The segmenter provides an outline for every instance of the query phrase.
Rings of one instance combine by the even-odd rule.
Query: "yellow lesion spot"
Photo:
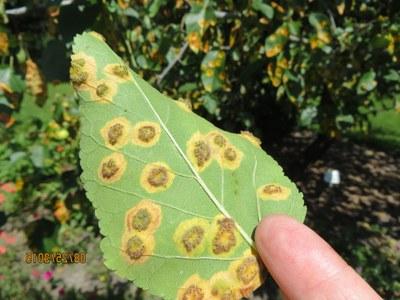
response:
[[[126,227],[128,232],[135,232],[152,234],[160,225],[162,216],[160,206],[156,204],[152,201],[147,199],[143,199],[137,204],[133,207],[126,213],[125,220]]]
[[[97,39],[103,42],[105,42],[105,40],[104,36],[97,32],[93,31],[92,31],[88,33]]]
[[[212,159],[212,150],[209,143],[208,139],[197,131],[190,139],[187,143],[187,154],[190,160],[198,171],[202,171],[211,163]]]
[[[118,181],[121,177],[125,171],[127,163],[125,159],[123,154],[114,152],[116,153],[110,154],[112,155],[107,156],[101,160],[98,170],[98,175],[100,179],[104,182],[108,183],[112,183]]]
[[[263,200],[275,200],[273,201],[286,200],[290,196],[291,192],[292,191],[288,188],[276,183],[268,183],[258,188],[257,193],[258,197]]]
[[[234,253],[235,250],[242,241],[242,237],[236,228],[234,220],[233,220],[222,215],[217,215],[214,219],[211,225],[210,230],[209,236],[210,246],[210,252],[215,255],[220,256],[228,256]]]
[[[213,149],[213,154],[217,157],[215,158],[219,159],[219,156],[222,149],[224,149],[228,142],[227,138],[221,133],[218,131],[211,131],[207,134],[207,138],[209,142]]]
[[[104,67],[104,71],[106,75],[113,79],[113,80],[121,83],[129,80],[133,80],[133,78],[128,66],[121,62],[122,63],[109,64]]]
[[[153,253],[154,248],[155,244],[154,236],[146,234],[133,232],[135,233],[124,232],[122,239],[121,255],[131,264],[137,264],[144,263]]]
[[[144,121],[136,124],[133,129],[133,143],[144,147],[150,147],[156,144],[158,141],[160,137],[161,133],[161,129],[159,124],[154,122]]]
[[[70,78],[72,83],[75,88],[79,90],[89,90],[91,86],[95,84],[96,78],[96,63],[94,58],[82,52],[78,52],[80,53],[73,54],[71,57]]]
[[[186,220],[180,223],[177,228],[174,234],[173,239],[180,253],[189,256],[195,256],[201,254],[204,250],[206,246],[207,236],[209,228],[209,221],[199,218],[194,218],[192,219]]]
[[[241,298],[238,287],[239,287],[239,283],[232,277],[231,273],[227,271],[222,271],[224,272],[219,272],[215,274],[211,277],[209,281],[210,291],[210,299],[221,300],[237,300]]]
[[[239,283],[238,289],[242,297],[248,297],[252,291],[253,291],[261,285],[264,279],[263,275],[258,258],[249,248],[244,253],[242,258],[238,260],[231,263],[229,267],[229,271],[232,277]]]
[[[91,97],[94,101],[98,101],[101,103],[107,103],[112,102],[114,96],[116,95],[117,91],[117,86],[114,81],[102,79],[97,81],[91,87],[90,91]]]
[[[251,132],[247,131],[241,131],[240,134],[241,136],[250,142],[254,145],[258,147],[262,146],[261,145],[261,140],[253,135]]]
[[[172,185],[175,175],[172,171],[168,165],[162,162],[155,162],[146,165],[143,170],[141,174],[140,182],[142,187],[149,193],[161,192],[167,189]]]
[[[127,144],[129,137],[130,127],[130,123],[126,118],[122,117],[118,117],[113,119],[105,124],[105,125],[101,130],[101,135],[103,138],[107,147],[109,147],[113,149],[117,149],[122,147]]]
[[[222,167],[232,170],[237,169],[240,165],[241,161],[243,157],[243,153],[241,151],[231,144],[227,144],[221,152],[220,155],[220,159],[219,161]]]
[[[206,280],[201,279],[199,275],[195,274],[190,277],[186,281],[178,290],[177,300],[206,300],[210,299],[210,295],[208,283]]]

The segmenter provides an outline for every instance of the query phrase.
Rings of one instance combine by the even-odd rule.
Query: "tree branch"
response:
[[[188,46],[188,44],[186,41],[185,44],[184,44],[175,58],[175,59],[170,62],[167,67],[163,70],[161,74],[157,75],[157,84],[158,86],[161,82],[174,66],[182,57],[186,50]]]

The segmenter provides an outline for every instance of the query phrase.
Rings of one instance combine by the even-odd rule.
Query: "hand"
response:
[[[381,298],[325,241],[308,227],[289,217],[276,215],[267,217],[261,221],[256,230],[256,245],[262,260],[270,273],[281,289],[286,299],[304,299],[311,300],[316,299],[331,300],[357,299],[364,300]]]

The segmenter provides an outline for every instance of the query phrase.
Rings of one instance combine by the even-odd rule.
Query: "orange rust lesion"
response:
[[[239,168],[244,155],[242,151],[241,151],[236,147],[232,144],[228,143],[230,144],[225,145],[224,149],[220,152],[220,157],[219,162],[223,168],[231,170],[235,170],[235,169]]]
[[[231,274],[229,271],[223,271],[216,273],[209,279],[210,297],[209,299],[214,300],[237,300],[241,299],[239,288],[239,284]]]
[[[124,146],[128,143],[129,136],[131,129],[130,122],[126,118],[122,117],[118,117],[113,119],[106,123],[104,127],[100,131],[101,135],[105,142],[106,146],[112,149],[118,149]]]
[[[257,193],[258,197],[262,200],[271,200],[276,201],[287,200],[291,194],[291,190],[288,188],[280,184],[276,183],[269,183],[263,185],[257,189]]]
[[[212,161],[212,151],[211,147],[207,138],[199,132],[195,132],[192,136],[187,143],[187,155],[194,166],[198,171],[202,171],[209,166]]]
[[[178,292],[177,297],[178,300],[206,300],[210,299],[210,295],[209,286],[207,281],[202,279],[198,274],[193,274],[195,275],[190,276],[182,286],[178,288]]]
[[[243,138],[247,140],[255,146],[259,148],[261,148],[261,140],[252,134],[251,132],[247,131],[241,131],[240,134]]]
[[[166,163],[162,162],[154,162],[146,165],[142,171],[140,181],[141,185],[148,193],[152,193],[161,192],[167,190],[172,184],[174,180],[175,176],[170,167]]]
[[[115,63],[106,65],[104,68],[104,73],[111,79],[109,80],[115,81],[119,83],[121,83],[133,80],[133,77],[131,72],[129,68],[125,63],[121,62],[119,63]]]
[[[70,78],[73,85],[75,89],[80,90],[78,91],[90,90],[90,87],[94,85],[96,80],[96,73],[97,71],[96,66],[96,62],[94,57],[88,55],[82,52],[75,53],[71,57]]]
[[[235,225],[235,221],[220,214],[214,218],[210,228],[209,237],[209,245],[210,251],[213,255],[220,256],[229,256],[233,254],[238,246],[242,243],[242,238]]]
[[[150,258],[153,253],[155,245],[155,241],[154,236],[150,234],[134,232],[130,233],[129,232],[125,232],[122,237],[121,246],[122,244],[121,250],[121,254],[124,259],[130,264],[139,264],[143,263]]]
[[[179,224],[174,234],[173,239],[178,250],[182,254],[188,256],[194,256],[199,255],[205,250],[207,241],[207,237],[209,228],[209,223],[207,220],[199,218],[193,218],[191,219],[185,220]]]
[[[243,254],[242,258],[231,263],[228,270],[237,283],[238,283],[237,288],[239,292],[242,297],[249,297],[250,294],[261,285],[264,280],[264,273],[260,263],[259,258],[257,254],[248,249]]]
[[[162,217],[161,210],[160,206],[152,201],[148,199],[143,199],[128,211],[125,216],[125,224],[127,232],[132,233],[134,232],[141,233],[153,234],[158,227],[160,226]]]
[[[161,134],[161,128],[159,124],[155,122],[147,121],[141,121],[143,122],[139,122],[133,127],[132,134],[132,142],[136,145],[138,145],[144,147],[149,147],[153,146],[159,141]]]
[[[228,141],[227,139],[221,132],[217,131],[210,131],[207,135],[208,138],[211,144],[214,148],[219,150],[225,148],[225,147],[228,143]]]
[[[100,163],[98,169],[98,176],[100,180],[106,183],[112,183],[117,181],[121,178],[124,173],[126,169],[127,163],[123,154],[115,152],[103,158]]]
[[[117,93],[117,85],[112,80],[106,79],[101,79],[96,81],[91,85],[89,90],[90,94],[92,100],[101,103],[109,103],[113,101],[113,99]]]

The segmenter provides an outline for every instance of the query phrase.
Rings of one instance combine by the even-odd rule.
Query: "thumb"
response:
[[[289,217],[276,215],[268,217],[261,221],[256,231],[256,245],[261,258],[272,276],[288,299],[333,299],[337,300],[344,299],[381,299],[379,295],[318,235],[306,226]]]

